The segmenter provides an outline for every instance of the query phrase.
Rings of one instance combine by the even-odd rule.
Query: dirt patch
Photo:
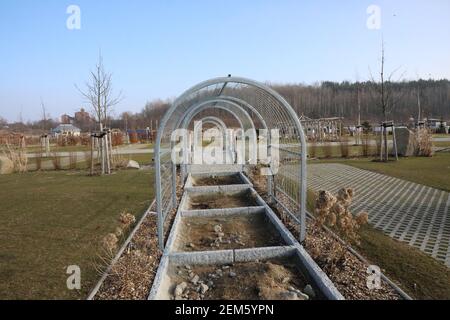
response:
[[[226,216],[206,217],[187,217],[183,218],[181,227],[177,241],[177,247],[182,251],[198,251],[232,249],[259,247],[277,246],[285,244],[282,238],[273,225],[263,212],[254,214],[239,214]]]
[[[193,210],[211,209],[226,208],[232,208],[253,206],[257,206],[256,198],[252,195],[250,191],[243,191],[241,192],[232,194],[226,193],[219,193],[200,195],[194,196],[190,196],[190,209]]]
[[[264,262],[254,262],[236,263],[231,265],[217,266],[209,265],[181,266],[173,267],[170,271],[172,282],[170,293],[171,299],[181,300],[183,299],[194,300],[296,300],[317,299],[316,292],[309,284],[293,260],[287,259],[276,259]]]
[[[218,176],[204,177],[194,178],[194,186],[209,186],[226,185],[230,185],[243,184],[243,182],[241,178],[238,174],[234,174],[232,175],[226,175]]]

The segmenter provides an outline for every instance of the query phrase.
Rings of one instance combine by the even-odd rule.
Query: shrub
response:
[[[86,168],[90,169],[91,165],[91,159],[92,161],[91,155],[91,151],[85,151],[84,154],[84,159]]]
[[[77,153],[75,152],[69,152],[69,169],[73,170],[76,169],[77,159]]]
[[[112,146],[118,146],[123,144],[123,135],[120,133],[112,133],[111,138]]]
[[[332,157],[332,153],[333,149],[331,144],[329,142],[325,142],[324,146],[323,144],[324,157],[326,158],[330,158]]]
[[[369,155],[369,138],[367,134],[363,134],[362,139],[362,154],[364,157],[368,157]]]
[[[131,132],[129,135],[129,139],[131,144],[134,144],[139,142],[137,133],[135,132]]]
[[[42,152],[36,152],[35,154],[36,170],[41,170],[42,168]]]
[[[341,157],[346,158],[349,156],[349,147],[348,140],[347,138],[343,138],[340,142],[340,145]]]
[[[311,158],[315,158],[317,153],[317,146],[316,142],[312,142],[309,147],[309,155]]]
[[[53,152],[52,157],[52,161],[54,169],[55,170],[60,170],[62,169],[61,162],[61,158],[58,156],[56,152]]]

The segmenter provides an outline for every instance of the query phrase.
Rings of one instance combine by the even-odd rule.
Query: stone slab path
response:
[[[308,187],[314,190],[327,190],[334,193],[343,187],[352,187],[355,192],[354,200],[351,209],[355,214],[365,210],[369,215],[369,222],[376,228],[384,232],[393,238],[407,243],[421,250],[450,267],[450,193],[430,187],[381,174],[341,164],[313,164],[308,166]]]

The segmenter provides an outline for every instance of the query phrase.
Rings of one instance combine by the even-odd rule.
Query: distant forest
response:
[[[343,82],[339,83],[326,81],[315,85],[293,84],[268,84],[282,95],[291,105],[299,116],[304,115],[311,118],[332,117],[343,117],[346,124],[356,123],[358,116],[358,89],[361,109],[361,121],[377,122],[382,120],[382,113],[379,105],[379,95],[375,91],[376,82],[361,82],[357,83]],[[418,119],[418,100],[420,100],[421,110],[421,118],[439,118],[450,119],[450,80],[419,80],[387,83],[386,88],[391,92],[390,97],[395,103],[393,110],[388,117],[398,123],[406,123],[411,118]],[[113,125],[123,128],[125,116],[127,120],[127,128],[148,127],[152,121],[152,128],[155,128],[156,120],[160,119],[170,105],[171,101],[156,100],[148,103],[140,113],[123,113],[119,119],[113,120]],[[229,113],[223,112],[223,118],[229,117]]]
[[[339,83],[331,82],[323,82],[317,85],[304,85],[300,84],[286,85],[273,85],[271,86],[286,99],[299,115],[303,114],[311,118],[330,117],[343,117],[350,121],[356,121],[358,117],[358,89],[360,93],[361,120],[378,121],[382,120],[382,115],[378,106],[379,100],[373,82],[354,83],[344,82]],[[418,105],[419,100],[421,107],[421,118],[439,118],[450,119],[450,80],[419,80],[387,83],[388,89],[392,91],[392,99],[395,100],[395,105],[390,115],[391,119],[397,122],[406,122],[411,117],[417,119],[419,110]]]
[[[382,120],[382,115],[379,105],[379,97],[375,88],[378,84],[371,82],[358,82],[354,83],[346,82],[337,83],[327,81],[315,85],[293,84],[268,84],[285,98],[299,115],[304,115],[311,118],[332,117],[343,117],[346,123],[355,122],[358,118],[358,90],[362,121],[377,122]],[[390,97],[394,101],[394,106],[389,118],[399,123],[406,123],[411,117],[417,119],[419,110],[418,105],[420,101],[421,109],[421,118],[439,118],[450,119],[450,80],[419,80],[417,81],[389,82],[385,86],[391,92]],[[159,119],[171,102],[159,100],[147,103],[142,112],[134,117],[138,121],[148,121],[152,119]]]

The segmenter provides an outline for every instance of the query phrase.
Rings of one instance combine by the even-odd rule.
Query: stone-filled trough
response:
[[[179,223],[179,229],[174,244],[174,251],[202,251],[259,247],[265,247],[285,245],[285,242],[276,228],[267,216],[264,208],[258,208],[258,210],[244,210],[234,213],[218,213],[198,215],[191,215],[188,211],[183,213]]]
[[[308,275],[307,271],[301,268],[301,262],[295,247],[278,247],[273,249],[262,248],[258,251],[252,252],[247,249],[234,251],[230,250],[210,254],[210,263],[202,263],[195,256],[175,255],[169,257],[163,278],[154,299],[162,299],[215,300],[219,299],[232,300],[306,300],[325,299],[319,288],[315,285],[313,280]],[[183,292],[177,296],[177,292]]]

